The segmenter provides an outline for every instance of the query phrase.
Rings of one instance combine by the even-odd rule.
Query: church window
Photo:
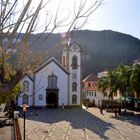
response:
[[[77,95],[72,95],[72,104],[77,104]]]
[[[29,91],[29,82],[28,81],[24,81],[23,84],[23,90],[25,91]]]
[[[54,88],[52,89],[57,88],[57,76],[54,75],[54,74],[50,74],[52,75],[48,76],[48,88]]]
[[[39,96],[39,100],[43,100],[43,95],[41,93]]]
[[[88,83],[88,87],[91,87],[91,83]]]
[[[77,56],[75,54],[72,58],[72,69],[77,69],[77,65],[78,67],[77,62]]]
[[[28,97],[29,99],[28,95],[25,94],[22,96],[23,100],[23,104],[28,104]]]
[[[66,62],[65,57],[64,55],[62,59],[64,60],[62,60],[63,64],[63,66],[64,68],[66,63],[65,60]]]
[[[72,84],[72,91],[75,92],[77,91],[77,84],[78,83],[74,82]]]
[[[96,98],[96,91],[94,95]]]

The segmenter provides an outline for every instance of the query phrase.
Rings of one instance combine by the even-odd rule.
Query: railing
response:
[[[16,119],[14,120],[14,124],[15,136],[15,140],[22,140],[20,129],[18,119]]]

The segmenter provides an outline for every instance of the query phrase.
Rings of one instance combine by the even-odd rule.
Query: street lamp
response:
[[[23,124],[23,140],[25,140],[25,118],[26,108],[29,107],[28,105],[24,104],[22,105],[23,111],[23,115],[24,119]]]

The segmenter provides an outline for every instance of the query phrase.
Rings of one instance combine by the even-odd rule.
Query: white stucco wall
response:
[[[92,104],[94,99],[95,102],[96,107],[97,106],[100,105],[98,104],[102,102],[100,101],[106,98],[104,97],[102,92],[99,91],[91,91],[93,92],[93,97],[92,94],[87,93],[89,94],[86,93],[88,92],[82,93],[85,94],[85,98],[90,100],[90,101]],[[95,93],[95,92],[96,92],[96,96]]]
[[[33,95],[32,97],[33,89],[33,83],[31,79],[27,76],[24,76],[22,80],[20,82],[22,87],[24,81],[28,81],[29,83],[29,91],[24,92],[24,91],[19,94],[18,99],[18,106],[21,106],[23,103],[23,97],[21,97],[25,94],[28,95],[28,105],[31,106],[33,105]]]
[[[46,106],[46,90],[48,86],[48,76],[52,74],[52,73],[57,76],[57,87],[59,90],[59,96],[58,105],[62,105],[63,102],[66,105],[68,105],[68,74],[63,71],[57,64],[52,61],[52,62],[47,65],[39,71],[36,73],[35,78],[35,106]],[[39,95],[42,94],[43,96],[43,100],[39,100]]]

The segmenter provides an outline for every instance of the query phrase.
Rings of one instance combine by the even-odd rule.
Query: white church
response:
[[[24,104],[26,104],[30,106],[41,107],[51,107],[56,108],[60,106],[71,106],[80,105],[81,103],[81,51],[80,46],[76,43],[70,43],[63,38],[62,47],[63,47],[62,58],[62,62],[60,63],[53,57],[46,61],[41,64],[34,72],[33,76],[31,78],[29,75],[25,75],[23,79],[22,78],[21,83],[23,86],[23,92],[20,93],[18,97],[18,106],[20,106]]]

